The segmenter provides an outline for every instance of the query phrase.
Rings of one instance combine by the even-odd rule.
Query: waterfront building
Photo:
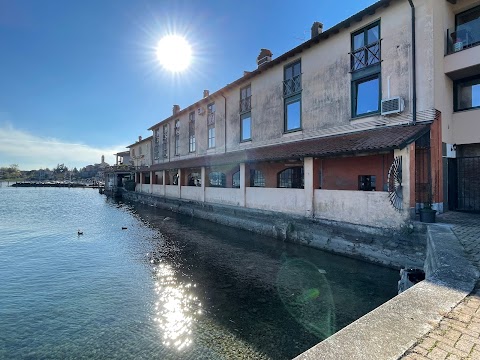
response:
[[[319,21],[311,27],[311,38],[293,49],[275,58],[269,50],[262,48],[257,58],[258,68],[211,94],[206,89],[201,99],[183,109],[174,104],[172,115],[151,127],[151,161],[136,169],[137,191],[192,201],[223,204],[370,226],[400,228],[423,207],[431,205],[437,210],[480,210],[479,176],[480,172],[480,45],[480,1],[468,0],[381,0],[325,31]]]
[[[139,135],[138,141],[126,147],[130,149],[130,161],[131,165],[135,168],[135,183],[137,184],[136,189],[138,191],[142,191],[149,192],[149,187],[144,186],[142,190],[142,184],[151,184],[150,175],[148,171],[150,165],[152,165],[152,135],[144,139]],[[157,179],[152,179],[153,182]]]
[[[135,175],[135,169],[133,165],[133,160],[130,155],[130,151],[122,151],[114,154],[116,159],[114,166],[108,166],[103,169],[104,175],[105,186],[105,190],[110,191],[116,193],[119,187],[123,188],[125,181],[133,179]]]

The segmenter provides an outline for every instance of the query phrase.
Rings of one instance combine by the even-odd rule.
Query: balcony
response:
[[[447,49],[444,61],[444,69],[446,74],[453,80],[464,78],[476,75],[480,72],[480,45],[480,18],[477,18],[470,21],[462,23],[454,28],[447,30]]]
[[[455,53],[480,45],[480,18],[477,18],[470,21],[461,24],[453,28],[447,30],[447,55]]]

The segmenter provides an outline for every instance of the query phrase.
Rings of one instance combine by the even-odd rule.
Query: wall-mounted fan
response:
[[[402,157],[400,156],[395,158],[389,170],[388,175],[388,187],[389,199],[393,207],[398,210],[403,210],[403,198],[402,175]]]

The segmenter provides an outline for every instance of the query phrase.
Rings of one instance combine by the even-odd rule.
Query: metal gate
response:
[[[430,135],[430,131],[416,141],[415,146],[415,192],[416,212],[418,213],[420,206],[432,202],[431,170]]]
[[[454,174],[456,174],[453,185],[454,192],[452,196],[455,201],[453,205],[455,210],[464,211],[480,212],[480,156],[476,157],[466,157],[454,159],[454,163],[451,169]]]

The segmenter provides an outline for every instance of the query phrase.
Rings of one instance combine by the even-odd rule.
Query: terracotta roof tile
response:
[[[205,166],[211,166],[245,162],[269,161],[293,159],[308,157],[325,157],[368,152],[375,152],[402,148],[419,138],[429,130],[429,124],[419,124],[415,125],[385,127],[354,133],[292,142],[220,154],[203,156],[153,165],[150,170],[159,170],[177,168],[187,168]]]

